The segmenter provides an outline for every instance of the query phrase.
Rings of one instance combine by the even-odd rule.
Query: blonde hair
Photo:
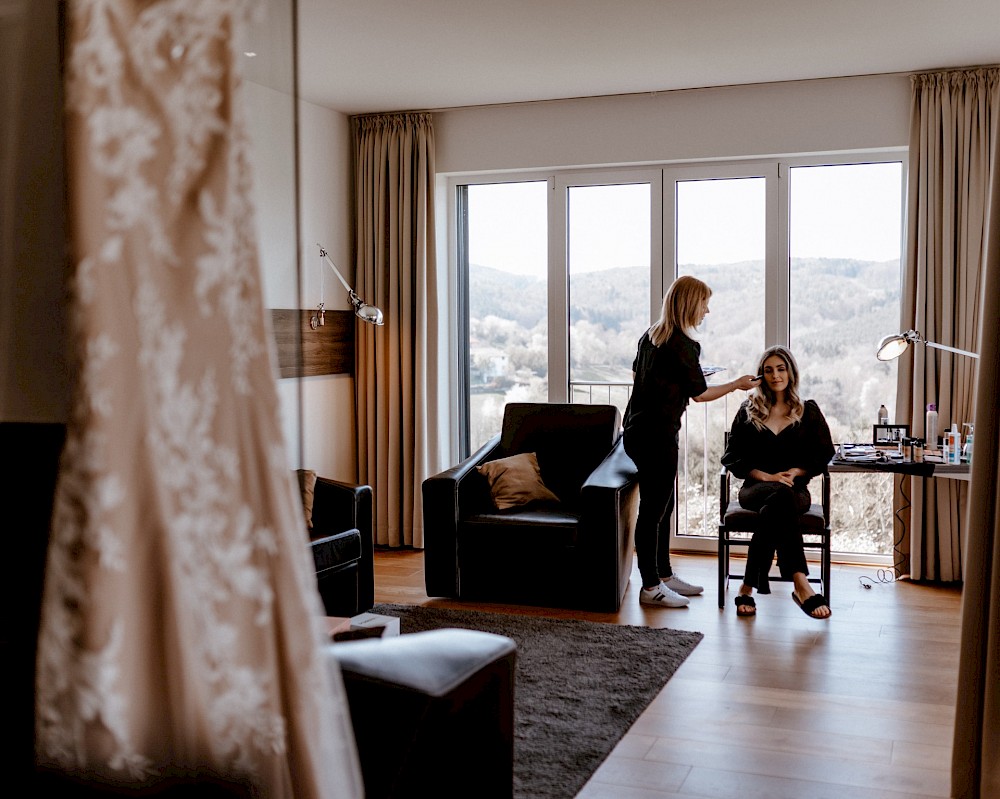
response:
[[[656,347],[668,341],[675,329],[687,330],[695,327],[701,320],[702,304],[711,297],[712,291],[704,282],[692,276],[686,275],[678,278],[673,282],[664,296],[659,319],[652,326],[649,332],[650,340]]]
[[[778,356],[784,361],[788,375],[788,385],[785,391],[785,399],[789,407],[788,417],[794,425],[801,420],[805,408],[798,394],[799,374],[797,364],[790,350],[781,345],[769,347],[760,357],[756,373],[759,375],[763,374],[765,361],[774,356]],[[777,398],[765,380],[762,379],[759,385],[752,390],[747,400],[747,410],[750,420],[758,430],[763,430],[767,419]]]

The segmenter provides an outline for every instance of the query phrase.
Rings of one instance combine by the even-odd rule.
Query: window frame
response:
[[[568,402],[570,397],[569,338],[568,189],[575,187],[650,182],[650,321],[658,315],[662,294],[677,275],[676,225],[676,185],[678,181],[751,177],[765,177],[765,346],[790,344],[790,251],[789,234],[790,168],[805,166],[831,166],[893,162],[901,163],[900,289],[906,267],[908,148],[902,147],[738,159],[720,159],[680,163],[662,162],[612,168],[602,167],[448,175],[446,181],[448,233],[447,252],[448,280],[458,287],[458,298],[451,298],[456,315],[465,313],[465,319],[456,319],[449,329],[457,350],[451,381],[456,414],[461,421],[458,439],[451,448],[461,457],[470,455],[468,427],[468,282],[462,271],[459,214],[459,186],[546,180],[549,188],[547,210],[548,222],[548,397],[550,402]],[[672,543],[679,551],[709,551],[718,546],[713,537],[677,536],[671,534]],[[865,563],[891,562],[891,556],[864,555],[854,561]]]
[[[449,395],[455,399],[448,403],[453,410],[449,438],[444,449],[451,452],[450,462],[467,458],[471,453],[470,408],[470,355],[468,345],[469,332],[468,227],[464,221],[468,211],[467,186],[535,182],[546,182],[550,198],[554,179],[550,171],[521,172],[482,173],[473,175],[450,175],[444,181],[447,234],[447,284],[455,287],[448,298],[450,323],[447,327],[453,357],[449,358]],[[552,227],[551,202],[547,202],[547,228],[551,234]],[[550,234],[548,273],[552,271]],[[550,336],[553,325],[550,306],[548,327]],[[552,303],[552,287],[548,286],[548,302]]]
[[[662,169],[645,166],[630,169],[612,170],[600,169],[559,173],[554,176],[549,206],[549,359],[549,402],[568,402],[570,394],[569,263],[569,189],[576,188],[646,183],[650,184],[650,320],[659,314],[660,302],[653,297],[662,297],[665,287],[661,265],[663,261]]]

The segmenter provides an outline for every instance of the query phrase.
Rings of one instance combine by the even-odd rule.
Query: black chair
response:
[[[724,595],[730,578],[743,578],[744,574],[731,572],[730,557],[732,547],[748,547],[753,534],[758,528],[760,517],[758,513],[743,508],[735,498],[731,498],[731,474],[724,466],[720,472],[720,492],[718,538],[718,604],[720,609],[724,607]],[[830,600],[831,553],[830,500],[830,480],[828,472],[824,471],[821,476],[821,504],[813,503],[808,511],[800,517],[800,521],[805,549],[820,551],[821,577],[809,577],[809,582],[822,584],[822,593]],[[770,580],[783,581],[782,577],[769,577]]]
[[[372,516],[372,487],[317,477],[311,511],[310,545],[315,564],[317,585],[326,613],[331,616],[351,617],[371,609],[374,604],[374,554]]]
[[[638,498],[637,469],[622,447],[620,411],[612,405],[513,403],[506,405],[501,432],[461,464],[423,481],[425,583],[428,596],[542,605],[617,612],[628,585],[633,561],[634,527]],[[484,463],[522,453],[536,453],[543,483],[558,497],[558,504],[529,505],[500,510],[494,504],[487,479],[475,468]]]

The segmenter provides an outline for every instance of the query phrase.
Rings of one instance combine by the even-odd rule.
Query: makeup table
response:
[[[971,470],[969,463],[955,464],[948,464],[925,461],[921,463],[891,460],[887,462],[856,459],[842,459],[835,457],[830,463],[828,469],[829,473],[891,473],[922,477],[933,477],[969,481]]]

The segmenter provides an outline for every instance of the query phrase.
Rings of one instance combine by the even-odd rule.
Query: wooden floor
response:
[[[832,619],[823,622],[810,619],[792,603],[788,583],[772,583],[773,594],[757,598],[758,612],[754,619],[736,618],[733,602],[737,581],[731,583],[724,611],[717,608],[715,557],[699,555],[674,555],[674,568],[683,578],[706,586],[706,593],[681,610],[639,607],[637,569],[618,615],[430,600],[424,592],[422,551],[379,551],[375,561],[376,601],[583,618],[596,621],[700,631],[704,638],[581,791],[577,799],[803,799],[913,799],[949,796],[951,747],[958,665],[960,590],[907,583],[878,583],[865,590],[859,577],[876,577],[875,567],[833,566]]]

